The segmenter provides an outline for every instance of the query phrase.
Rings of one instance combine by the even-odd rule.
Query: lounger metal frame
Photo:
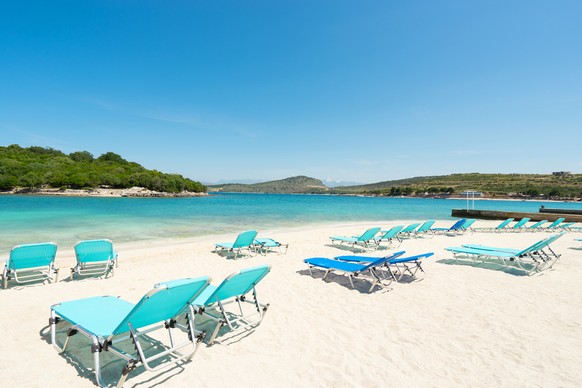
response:
[[[101,240],[86,240],[77,242],[74,246],[77,262],[77,264],[71,270],[70,278],[74,279],[75,275],[86,276],[97,276],[104,275],[106,278],[109,274],[114,277],[114,268],[118,267],[118,254],[113,249],[112,241],[107,239]],[[99,245],[110,248],[106,252],[105,250],[101,251],[108,256],[105,260],[93,261],[87,261],[83,260],[83,255],[87,254],[81,251],[82,248],[91,245],[99,246]]]
[[[71,324],[67,331],[65,341],[61,346],[57,338],[57,324],[62,321],[69,323],[66,319],[59,317],[53,309],[61,304],[52,305],[49,321],[51,333],[51,344],[59,354],[65,352],[73,336],[79,333],[92,341],[91,352],[93,353],[94,371],[97,384],[102,387],[108,387],[102,380],[100,358],[101,352],[109,352],[128,362],[121,372],[121,376],[116,386],[119,388],[123,386],[128,377],[129,373],[138,367],[143,366],[147,371],[156,372],[166,369],[183,361],[188,361],[194,356],[207,333],[195,330],[194,309],[190,304],[185,305],[183,310],[173,318],[144,328],[136,328],[128,321],[129,332],[118,334],[112,334],[106,337],[98,336],[79,325]],[[169,337],[170,347],[165,346],[166,349],[146,358],[140,339],[155,331],[166,328]],[[188,340],[177,344],[173,332],[174,328],[187,333]],[[115,345],[131,340],[134,347],[134,354],[128,353]],[[148,298],[168,288],[162,285],[150,291],[144,298]],[[160,365],[152,367],[151,363],[165,356],[174,358],[170,361],[165,361]],[[185,323],[179,323],[178,318],[185,315]]]
[[[53,282],[57,282],[59,271],[55,266],[54,262],[56,257],[57,245],[52,242],[44,243],[19,245],[13,247],[10,253],[10,257],[6,262],[2,274],[2,285],[5,290],[8,286],[8,281],[12,279],[18,283],[23,284],[47,280]],[[13,255],[17,255],[22,251],[30,251],[31,257],[24,259],[19,258],[18,261],[25,261],[29,260],[32,262],[30,267],[19,265],[14,266]],[[34,265],[34,261],[39,260],[44,261],[50,261],[41,265]],[[34,250],[41,251],[34,257]]]

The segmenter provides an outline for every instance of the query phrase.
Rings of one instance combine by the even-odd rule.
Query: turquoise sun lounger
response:
[[[399,234],[398,233],[398,238],[401,240],[405,238],[409,238],[415,236],[415,231],[420,225],[420,223],[412,223],[401,230]]]
[[[435,222],[435,220],[427,220],[415,231],[414,232],[415,237],[422,237],[428,235],[432,235],[431,228],[432,226]]]
[[[288,249],[289,244],[283,244],[271,238],[256,238],[253,243],[257,252],[261,252],[265,255],[271,250],[275,250],[279,254],[286,254]]]
[[[269,304],[264,304],[260,303],[257,297],[256,286],[270,271],[271,267],[269,264],[241,270],[230,275],[218,286],[209,285],[192,303],[196,307],[196,312],[210,319],[216,323],[215,328],[207,344],[212,345],[222,326],[227,325],[231,332],[253,329],[260,324],[266,314]],[[245,311],[243,303],[251,304],[253,308],[251,312]],[[238,307],[236,311],[227,310],[227,306],[234,303]],[[252,301],[247,298],[247,294],[252,293]]]
[[[94,362],[94,371],[98,385],[107,386],[101,376],[100,356],[102,352],[108,352],[128,362],[116,386],[122,387],[129,373],[139,366],[143,366],[146,370],[155,372],[191,359],[194,355],[204,337],[204,333],[196,332],[194,324],[194,311],[190,304],[208,285],[210,280],[207,276],[194,279],[182,279],[158,284],[136,304],[111,296],[100,296],[59,303],[52,306],[50,314],[51,344],[60,353],[65,352],[73,336],[79,333],[90,339]],[[158,353],[144,355],[144,345],[148,343],[149,333],[160,329],[167,329],[170,340],[170,346],[163,346],[157,341],[153,347]],[[57,326],[66,322],[69,326],[62,346],[57,339]],[[131,354],[117,345],[126,341],[133,345],[134,350]],[[185,316],[187,322],[183,325],[177,321]],[[173,331],[174,327],[182,330]],[[185,338],[181,339],[180,334]]]
[[[58,282],[58,270],[54,265],[57,250],[57,246],[54,242],[34,244],[19,245],[12,248],[10,255],[3,268],[2,279],[3,288],[8,288],[8,281],[12,279],[19,284],[36,282],[50,280],[48,281]]]
[[[403,225],[397,225],[382,233],[385,233],[379,237],[375,238],[376,243],[379,247],[382,242],[387,242],[390,247],[393,244],[394,240],[401,241],[398,237],[398,235],[404,227]]]
[[[511,227],[509,229],[510,231],[515,232],[519,232],[526,229],[525,228],[526,223],[530,221],[530,218],[526,217],[524,218],[523,218]]]
[[[565,220],[565,218],[561,217],[552,222],[552,223],[545,228],[547,231],[551,231],[552,232],[558,229],[560,226]]]
[[[523,249],[491,247],[472,244],[467,244],[460,247],[449,247],[445,249],[452,252],[456,260],[461,256],[467,257],[475,262],[487,258],[491,258],[500,260],[504,267],[509,269],[509,262],[515,262],[519,268],[525,272],[530,274],[542,268],[545,264],[549,264],[551,260],[550,255],[543,250],[546,249],[550,250],[553,256],[557,258],[560,257],[548,246],[564,234],[558,234],[542,240],[541,240]],[[525,259],[531,259],[531,263],[526,263]],[[531,265],[531,269],[525,268]]]
[[[507,229],[507,227],[510,223],[514,221],[514,218],[508,218],[495,227],[493,227],[473,228],[474,231],[493,232],[501,232]]]
[[[526,230],[532,232],[534,232],[543,229],[542,226],[548,222],[548,220],[541,220],[531,225],[526,227]]]
[[[362,247],[363,249],[372,247],[377,249],[377,243],[375,239],[375,235],[382,229],[379,227],[373,227],[365,231],[362,235],[349,237],[345,236],[334,236],[330,237],[333,245],[337,241],[339,241],[340,245],[344,243],[350,244],[353,248],[358,247]]]
[[[77,262],[76,266],[71,269],[71,280],[76,276],[102,276],[107,277],[108,274],[114,275],[114,269],[117,265],[118,254],[113,249],[113,245],[111,241],[106,239],[88,240],[78,242],[74,247]]]
[[[318,257],[306,259],[304,261],[308,266],[309,272],[313,277],[313,268],[321,269],[325,271],[323,278],[324,280],[331,271],[336,271],[348,275],[352,288],[354,288],[353,277],[366,278],[370,281],[371,286],[368,292],[371,292],[374,288],[376,286],[382,287],[382,281],[377,272],[379,267],[385,265],[388,260],[390,260],[391,256],[387,256],[368,263],[360,263],[350,262]],[[368,277],[364,276],[367,272],[371,275]]]
[[[245,231],[239,234],[236,239],[233,243],[228,242],[215,244],[215,252],[218,253],[223,251],[227,251],[227,258],[229,253],[234,253],[234,259],[236,259],[241,252],[245,250],[249,252],[249,254],[256,253],[254,242],[257,235],[257,231],[253,230],[248,230],[250,231]]]

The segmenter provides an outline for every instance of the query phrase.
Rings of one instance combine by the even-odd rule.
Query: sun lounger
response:
[[[390,274],[394,280],[399,281],[407,274],[414,278],[416,273],[419,270],[424,273],[425,273],[420,262],[424,259],[434,255],[434,252],[430,252],[413,256],[401,257],[405,252],[401,251],[383,257],[388,259],[385,264]],[[369,263],[381,258],[362,256],[346,255],[344,256],[338,256],[333,259],[342,261],[358,263]]]
[[[414,232],[415,237],[422,237],[431,234],[432,236],[431,228],[432,226],[435,222],[435,220],[427,220],[416,230]]]
[[[558,218],[545,228],[547,230],[545,231],[550,231],[552,232],[558,229],[561,224],[565,221],[565,218]]]
[[[429,229],[434,233],[443,234],[450,232],[454,232],[456,231],[464,225],[467,220],[468,219],[462,218],[455,222],[451,227],[447,228],[433,228]]]
[[[101,376],[100,356],[102,352],[108,352],[128,362],[123,370],[117,386],[122,387],[129,373],[139,366],[143,366],[146,370],[155,372],[191,359],[195,353],[204,336],[195,330],[194,321],[194,311],[190,304],[208,285],[210,280],[207,276],[195,279],[182,279],[158,284],[141,299],[138,303],[134,304],[112,296],[100,296],[59,303],[52,306],[49,323],[51,328],[51,343],[59,353],[65,352],[73,336],[79,333],[90,339],[92,343],[90,348],[94,359],[94,371],[98,385],[106,386]],[[157,340],[153,347],[158,353],[144,355],[144,345],[153,342],[147,333],[166,328],[170,337],[170,346],[162,346]],[[57,342],[57,326],[60,322],[66,322],[69,326],[62,346]],[[117,345],[126,341],[134,348],[131,354]],[[176,334],[186,337],[185,333],[173,331],[176,327],[187,332],[187,338],[181,340]],[[186,316],[186,324],[177,323],[179,318]]]
[[[118,254],[113,249],[112,241],[105,239],[99,240],[87,240],[78,242],[74,247],[77,263],[75,267],[71,269],[71,280],[75,275],[79,275],[83,276],[88,275],[104,275],[105,277],[109,274],[114,275],[114,269],[117,265],[117,260]]]
[[[274,250],[279,254],[286,254],[288,249],[289,244],[283,244],[273,239],[269,238],[256,238],[253,244],[255,245],[255,250],[258,252],[262,252],[266,255],[267,251]]]
[[[398,237],[401,241],[404,238],[409,238],[413,236],[414,236],[415,231],[420,225],[420,223],[414,223],[409,225],[402,229],[398,235]]]
[[[548,262],[560,258],[560,254],[553,251],[549,245],[565,234],[564,231],[541,240],[531,245],[528,249],[527,254],[535,259],[539,258],[543,262]],[[507,248],[493,247],[476,244],[464,244],[463,247],[474,249],[505,252],[524,255],[523,250],[512,248]]]
[[[467,244],[461,247],[449,247],[445,250],[453,252],[455,259],[461,256],[467,257],[475,262],[487,258],[499,259],[505,268],[510,269],[508,262],[515,262],[519,268],[527,273],[532,273],[537,270],[542,268],[543,264],[549,264],[549,256],[543,249],[551,249],[549,245],[563,234],[559,234],[537,242],[528,247],[521,249],[490,247],[471,244]],[[531,259],[531,262],[525,263],[527,258]],[[556,258],[560,256],[551,251]]]
[[[21,245],[16,246],[11,249],[9,257],[4,266],[2,276],[3,289],[8,287],[8,281],[12,279],[20,284],[49,280],[54,282],[58,281],[58,270],[54,265],[57,250],[57,246],[54,242],[45,243]]]
[[[568,223],[563,223],[557,228],[567,231],[571,231],[579,229],[579,227],[577,227],[573,226],[577,223],[573,222],[570,222]]]
[[[391,246],[395,239],[399,242],[401,241],[398,236],[398,235],[404,227],[403,225],[398,225],[393,227],[386,231],[383,231],[384,235],[383,233],[380,237],[375,238],[376,243],[378,246],[383,242],[387,242],[389,246]]]
[[[468,219],[453,233],[459,234],[463,234],[470,230],[472,231],[471,227],[475,222],[477,220],[473,219]]]
[[[256,285],[270,272],[271,266],[269,265],[260,266],[244,269],[229,276],[218,286],[211,285],[191,303],[196,307],[196,312],[216,322],[215,328],[208,342],[209,345],[213,343],[221,327],[227,325],[231,331],[247,330],[255,327],[259,325],[266,314],[269,304],[263,304],[258,301],[256,289]],[[243,307],[243,303],[247,303],[253,306],[251,313],[246,312]],[[236,304],[238,308],[237,311],[226,310],[226,307],[231,304]],[[247,294],[252,293],[252,301],[248,299]]]
[[[524,218],[523,218],[511,227],[510,226],[509,231],[516,232],[518,232],[526,229],[525,228],[526,223],[530,221],[530,218],[526,217]]]
[[[336,271],[348,275],[352,288],[355,288],[353,282],[353,277],[366,278],[370,281],[371,286],[368,292],[372,291],[377,284],[380,288],[382,285],[381,280],[377,272],[378,268],[384,265],[390,259],[390,255],[368,263],[362,263],[350,262],[318,257],[306,259],[303,261],[308,265],[309,273],[313,276],[312,268],[317,268],[325,271],[323,278],[324,280],[331,271]],[[366,272],[370,274],[370,276],[365,276]]]
[[[543,229],[542,226],[548,222],[548,220],[541,220],[531,225],[526,227],[526,230],[529,231],[534,232]]]
[[[223,243],[215,243],[215,252],[220,253],[218,252],[227,251],[227,258],[229,253],[234,253],[234,259],[236,259],[240,253],[244,250],[249,251],[249,254],[256,253],[254,242],[257,235],[257,231],[253,230],[248,230],[250,231],[245,231],[239,234],[234,242],[232,243],[227,242]]]
[[[374,227],[365,231],[362,235],[349,237],[345,236],[334,236],[330,237],[333,245],[337,241],[339,241],[340,245],[344,243],[351,244],[353,248],[357,247],[368,248],[372,247],[377,249],[377,244],[375,239],[375,235],[380,231],[381,227]]]
[[[508,218],[500,223],[498,226],[491,228],[492,227],[477,228],[473,228],[473,231],[494,232],[500,232],[506,230],[507,226],[515,219],[513,218]]]

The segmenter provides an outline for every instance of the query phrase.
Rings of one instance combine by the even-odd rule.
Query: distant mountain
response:
[[[491,174],[471,173],[455,174],[440,176],[426,176],[354,186],[344,186],[332,188],[332,193],[339,194],[363,194],[396,196],[407,195],[423,196],[427,194],[432,195],[441,195],[460,194],[466,191],[473,190],[484,193],[487,197],[502,197],[513,196],[517,197],[558,198],[582,198],[582,175],[565,172],[558,172],[551,174]]]
[[[280,180],[249,184],[235,184],[213,185],[208,187],[210,191],[237,192],[270,193],[324,193],[328,193],[330,189],[326,186],[325,186],[321,180],[304,176],[297,176]]]

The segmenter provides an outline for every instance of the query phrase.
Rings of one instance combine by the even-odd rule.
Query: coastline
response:
[[[150,190],[140,187],[133,187],[128,189],[101,188],[83,189],[60,189],[56,188],[36,189],[14,189],[7,191],[0,192],[0,194],[7,195],[28,195],[51,196],[87,197],[131,197],[150,198],[161,197],[165,198],[180,197],[191,197],[208,196],[209,194],[205,192],[200,193],[183,191],[178,193],[162,192]]]
[[[444,247],[472,243],[499,246],[523,246],[551,235],[547,233],[479,233],[406,240],[393,248],[412,254],[430,251],[436,254],[422,264],[427,275],[420,274],[416,280],[390,284],[384,289],[368,293],[365,281],[355,278],[355,291],[344,276],[332,275],[322,281],[320,272],[311,277],[303,260],[309,257],[330,257],[351,253],[346,248],[331,245],[329,236],[359,234],[366,228],[380,224],[384,227],[399,223],[396,219],[388,224],[366,221],[259,230],[259,237],[269,237],[291,245],[286,255],[271,253],[231,260],[212,252],[214,242],[234,240],[236,232],[179,239],[164,239],[113,244],[121,260],[114,276],[106,279],[89,278],[71,281],[65,279],[68,269],[75,263],[72,247],[59,248],[55,265],[61,269],[62,279],[53,284],[10,287],[0,291],[0,303],[18,322],[6,317],[0,321],[0,329],[4,333],[3,350],[0,354],[0,372],[10,386],[64,386],[93,387],[92,354],[80,335],[73,337],[71,349],[61,356],[51,347],[46,325],[50,306],[59,302],[100,295],[114,295],[135,303],[157,282],[186,277],[211,276],[215,286],[234,271],[262,264],[272,264],[272,270],[256,288],[262,303],[270,303],[269,311],[260,326],[239,336],[220,333],[218,344],[208,347],[203,343],[191,362],[162,373],[149,373],[140,368],[130,374],[127,386],[173,386],[196,383],[201,386],[234,385],[241,387],[268,386],[383,386],[387,381],[396,386],[418,385],[423,386],[579,386],[582,382],[576,363],[582,356],[582,292],[579,242],[574,242],[582,233],[570,232],[552,247],[563,256],[552,269],[529,277],[494,269],[453,263]],[[124,363],[110,357],[102,372],[107,383],[116,381]],[[370,256],[382,255],[392,250],[384,249],[363,253]],[[449,227],[450,219],[436,222],[435,227]],[[479,226],[495,226],[497,222],[479,220]],[[45,368],[30,368],[31,363]]]

